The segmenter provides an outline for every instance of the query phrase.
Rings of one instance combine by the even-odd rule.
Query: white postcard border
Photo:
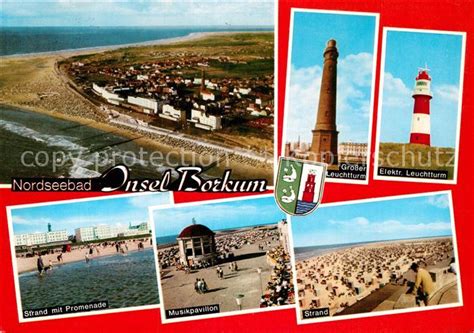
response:
[[[382,316],[409,313],[416,313],[422,311],[438,310],[443,309],[459,307],[463,307],[463,300],[462,291],[460,262],[458,252],[454,213],[454,209],[451,190],[444,190],[446,191],[426,192],[413,194],[388,196],[374,198],[335,202],[321,204],[319,208],[325,207],[351,205],[355,204],[403,199],[421,197],[426,197],[444,194],[448,195],[450,212],[451,226],[454,254],[457,266],[457,271],[456,275],[458,287],[458,302],[449,304],[435,305],[419,308],[411,308],[395,310],[387,310],[375,312],[369,312],[349,315],[337,316],[331,316],[318,318],[306,319],[301,318],[302,309],[300,308],[299,301],[296,266],[296,260],[294,250],[294,244],[292,222],[292,217],[288,215],[290,250],[290,259],[292,264],[293,276],[293,282],[295,290],[295,313],[298,325],[311,324],[343,320]]]
[[[326,183],[332,183],[355,184],[369,185],[371,158],[371,144],[373,121],[374,114],[376,77],[378,49],[378,41],[379,31],[380,13],[376,12],[365,12],[351,11],[329,10],[309,9],[301,8],[291,8],[289,34],[287,61],[286,74],[285,91],[284,112],[282,128],[281,157],[284,155],[287,133],[285,124],[287,124],[288,120],[289,98],[290,94],[289,90],[291,73],[291,58],[293,46],[293,38],[294,16],[296,12],[311,13],[334,14],[360,16],[368,16],[375,17],[374,45],[373,52],[372,76],[371,85],[371,92],[369,112],[367,149],[366,166],[367,167],[365,180],[355,180],[334,178],[326,177]]]
[[[462,102],[464,82],[466,43],[467,33],[458,31],[430,30],[426,29],[400,28],[383,26],[381,59],[380,72],[379,91],[377,113],[376,138],[374,156],[373,180],[377,180],[398,181],[424,183],[449,184],[457,184],[458,169],[459,163],[460,137],[462,110]],[[383,101],[383,93],[385,73],[386,47],[387,35],[389,31],[422,33],[433,34],[457,35],[462,37],[459,87],[458,100],[456,136],[455,157],[455,164],[453,170],[453,180],[444,180],[417,178],[388,176],[382,176],[378,175],[379,161],[379,150]]]
[[[23,318],[23,308],[21,300],[21,293],[20,289],[18,269],[16,261],[16,254],[14,241],[15,237],[13,230],[12,214],[12,210],[44,206],[81,202],[105,200],[110,200],[116,198],[157,195],[159,193],[151,192],[146,193],[139,193],[112,195],[74,199],[45,202],[7,206],[6,209],[10,243],[10,251],[13,269],[15,292],[17,311],[19,323],[23,323],[41,321],[61,319],[77,317],[89,316],[132,311],[154,309],[159,308],[161,303],[161,294],[159,304],[140,306],[135,306],[116,309],[108,309],[75,313],[60,315],[56,315],[40,317],[28,318]],[[174,204],[174,199],[172,193],[165,192],[158,195],[168,195],[170,204]],[[159,273],[156,266],[155,267],[156,274],[160,274]]]
[[[164,304],[164,296],[161,283],[160,274],[160,269],[158,261],[158,251],[156,243],[154,247],[155,253],[155,260],[157,264],[157,269],[158,273],[157,276],[159,288],[160,304],[161,322],[164,324],[180,322],[185,322],[208,319],[248,314],[262,313],[272,311],[277,311],[289,309],[295,309],[295,304],[294,304],[263,308],[256,308],[244,310],[237,310],[210,314],[191,316],[169,319],[166,318],[166,310]],[[155,211],[174,208],[175,209],[186,207],[198,206],[210,204],[250,200],[256,200],[266,198],[274,198],[274,194],[266,194],[262,195],[256,195],[227,198],[198,201],[175,204],[156,206],[149,206],[149,216],[153,227],[153,231],[152,235],[156,241],[156,229],[153,215]],[[280,209],[275,202],[276,209],[280,210]],[[281,215],[285,215],[283,211]],[[290,228],[288,233],[291,233]]]

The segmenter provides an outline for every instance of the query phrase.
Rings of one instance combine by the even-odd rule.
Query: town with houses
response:
[[[267,129],[273,133],[274,98],[273,94],[274,82],[273,72],[260,77],[250,78],[234,78],[223,76],[222,71],[208,79],[207,72],[215,72],[217,68],[229,65],[245,65],[244,61],[235,61],[227,56],[205,57],[186,54],[175,59],[164,59],[127,67],[117,66],[98,66],[78,61],[73,62],[69,69],[69,74],[83,91],[93,98],[98,96],[109,105],[152,116],[150,123],[156,126],[180,130],[195,128],[207,131],[216,131],[242,125],[257,129]]]

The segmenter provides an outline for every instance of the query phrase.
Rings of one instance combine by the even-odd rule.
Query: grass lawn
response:
[[[453,179],[453,172],[455,161],[455,148],[437,147],[429,147],[424,145],[414,144],[386,143],[381,143],[379,147],[379,167],[425,170],[442,171],[448,171],[448,179]]]

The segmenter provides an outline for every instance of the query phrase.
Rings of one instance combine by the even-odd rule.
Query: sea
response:
[[[176,234],[172,235],[168,235],[164,236],[156,237],[156,243],[158,247],[163,247],[175,244],[177,244],[177,240],[176,240],[179,234]],[[265,226],[273,226],[270,224],[267,225],[263,224],[261,225],[257,225],[247,226],[236,228],[225,228],[221,229],[213,230],[216,234],[223,233],[227,233],[239,230],[239,229],[256,228]]]
[[[450,235],[446,235],[442,236],[424,237],[404,239],[382,240],[373,241],[357,242],[340,244],[322,245],[316,246],[296,247],[294,248],[295,258],[296,261],[300,261],[319,256],[340,250],[369,244],[378,243],[398,241],[415,240],[420,240],[434,238],[444,238],[453,237]]]
[[[107,301],[112,309],[128,307],[159,304],[159,297],[153,249],[147,249],[143,251],[131,252],[125,255],[121,254],[96,258],[87,263],[83,261],[56,266],[40,277],[36,271],[20,274],[19,279],[20,292],[23,310],[31,310],[64,305],[71,305],[99,301]]]
[[[272,31],[274,27],[250,26],[201,26],[199,27],[0,27],[0,56],[15,55],[82,49],[109,46],[140,43],[168,39],[183,37],[198,33],[206,32],[241,31]]]
[[[123,164],[128,165],[133,178],[151,178],[155,179],[166,169],[166,165],[179,163],[179,157],[168,156],[168,160],[152,159],[154,149],[141,146],[127,138],[114,133],[100,130],[74,122],[60,119],[43,114],[0,105],[0,153],[2,160],[0,167],[0,183],[11,183],[11,177],[31,177],[35,175],[45,177],[62,177],[83,178],[96,177],[114,165]]]

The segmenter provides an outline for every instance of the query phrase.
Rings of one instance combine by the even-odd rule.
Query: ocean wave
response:
[[[10,132],[35,141],[41,143],[45,144],[50,147],[58,147],[63,148],[69,151],[85,151],[88,149],[85,147],[77,144],[71,140],[75,139],[69,136],[59,135],[54,135],[44,134],[16,122],[4,120],[0,119],[0,128]]]

